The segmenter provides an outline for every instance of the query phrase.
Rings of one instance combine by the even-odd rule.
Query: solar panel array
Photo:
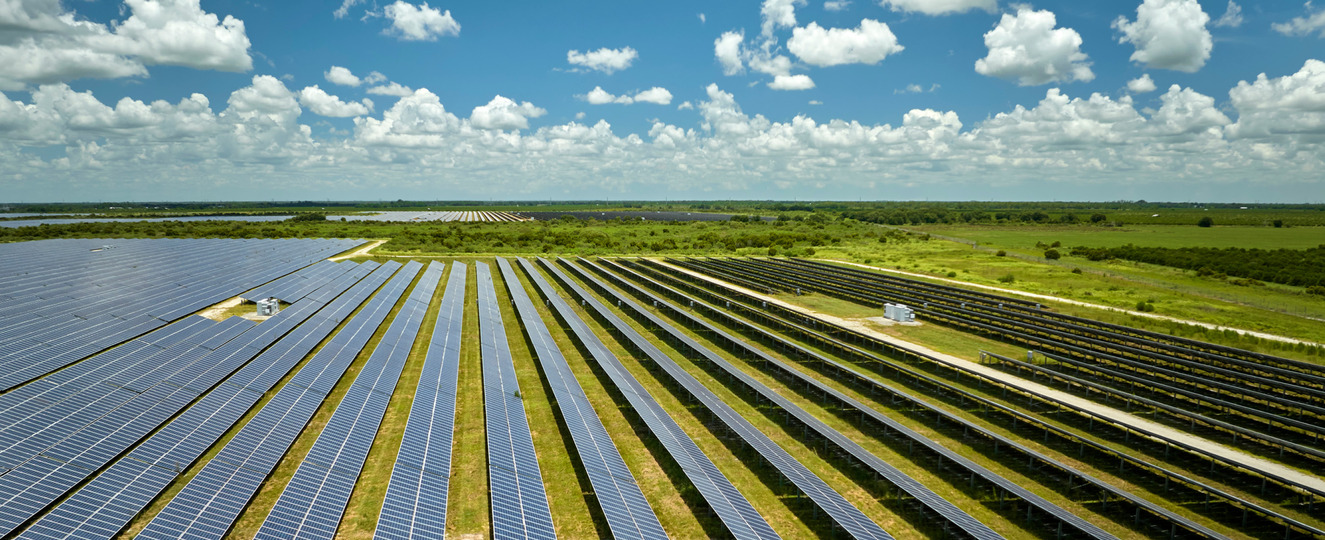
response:
[[[375,538],[386,540],[405,540],[417,538],[442,538],[445,532],[460,355],[462,336],[467,266],[453,261],[447,284],[402,439],[376,527]]]
[[[891,539],[892,537],[840,494],[732,408],[649,341],[627,326],[616,329],[625,333],[635,346],[642,351],[678,384],[699,401],[721,421],[806,496],[840,528],[856,539],[870,538]],[[629,309],[649,319],[651,323],[685,344],[688,349],[712,355],[708,350],[666,322],[583,270],[563,261],[601,292],[616,299]]]
[[[463,222],[511,222],[526,221],[530,219],[512,213],[501,211],[434,211],[424,212],[384,211],[379,213],[336,216],[351,221],[417,222],[429,221],[444,222],[458,221]]]
[[[0,339],[8,345],[0,354],[0,391],[14,387],[171,322],[236,294],[294,271],[328,255],[363,243],[356,240],[269,240],[173,239],[169,240],[51,240],[0,245]],[[114,242],[115,249],[102,249],[107,242]]]
[[[0,524],[9,532],[113,459],[209,388],[242,366],[239,373],[206,395],[179,417],[51,512],[25,534],[40,530],[50,531],[46,537],[58,537],[68,531],[75,538],[94,536],[89,530],[116,531],[234,423],[266,390],[253,388],[265,379],[268,389],[390,275],[384,268],[380,279],[357,295],[323,309],[324,302],[308,298],[206,354],[192,365],[186,365],[152,389],[175,390],[176,398],[161,403],[127,424],[118,410],[90,425],[27,466],[0,478],[0,489],[12,490],[15,495],[0,502]],[[378,265],[368,262],[324,287],[326,299],[340,294]],[[58,462],[61,466],[55,473],[59,481],[42,480],[41,485],[24,484]],[[134,400],[120,407],[130,412],[143,407]],[[70,455],[74,457],[52,462],[51,457]],[[99,436],[105,438],[94,444],[85,444]],[[87,522],[91,528],[77,530]],[[324,328],[320,334],[309,329]],[[273,368],[284,362],[284,369]]]
[[[529,426],[524,410],[522,397],[495,293],[494,283],[487,263],[476,262],[479,297],[479,316],[489,472],[493,538],[556,538],[555,532]]]
[[[411,260],[321,349],[256,414],[203,468],[140,533],[138,538],[222,538],[270,472],[274,469],[290,446],[399,299],[422,265]],[[382,266],[392,272],[401,265],[393,261]],[[267,380],[262,372],[251,379],[277,381],[280,377]],[[250,381],[235,381],[241,386]]]
[[[781,372],[850,407],[912,441],[932,450],[950,461],[1013,494],[1086,535],[1095,538],[1113,538],[1110,534],[1013,482],[918,433],[914,430],[758,349],[751,346],[715,326],[632,284],[620,281],[625,286],[650,298],[658,305],[687,320],[690,328],[698,328],[742,349],[744,354],[757,358],[766,365],[777,367]],[[758,390],[764,397],[788,411],[801,422],[824,437],[943,519],[960,528],[974,538],[1002,538],[995,531],[906,474],[881,459],[719,357],[708,358],[745,384],[762,386]],[[768,339],[777,340],[779,348],[796,350],[824,364],[836,364],[833,360],[803,348],[795,343],[768,334]],[[657,285],[674,297],[712,313],[720,311],[710,304],[665,286]],[[613,263],[604,261],[620,273],[642,281],[648,279]],[[741,325],[746,323],[729,316],[728,325]]]
[[[350,270],[352,266],[339,264],[325,260],[317,264],[312,265],[241,294],[243,298],[253,301],[266,298],[274,297],[291,305],[318,288],[328,279],[333,279]]]
[[[636,481],[575,377],[510,264],[503,258],[498,257],[497,262],[532,347],[534,356],[542,366],[546,379],[574,443],[582,466],[590,482],[614,538],[667,539],[666,534]]]
[[[394,391],[445,267],[444,263],[432,262],[423,274],[319,435],[257,533],[256,538],[275,539],[279,538],[328,539],[333,538]]]
[[[733,537],[740,539],[771,539],[779,537],[750,503],[721,472],[711,460],[682,429],[670,415],[634,377],[579,316],[537,271],[527,260],[519,259],[522,265],[562,319],[571,329],[573,336],[580,342],[609,377],[702,496]],[[612,321],[624,323],[559,269],[540,258],[546,269],[602,316]]]

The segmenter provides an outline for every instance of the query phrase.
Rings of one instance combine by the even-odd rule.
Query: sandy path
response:
[[[334,262],[344,260],[356,257],[366,257],[373,256],[368,252],[384,244],[388,240],[376,240],[361,247],[357,250],[343,255],[332,257],[327,260]]]
[[[955,368],[989,378],[1099,416],[1155,438],[1198,449],[1208,454],[1268,476],[1285,479],[1325,493],[1325,479],[1255,456],[1210,440],[1192,435],[1111,407],[1106,406],[961,358],[940,352],[875,331],[861,322],[820,313],[661,261],[656,261],[676,270],[744,293],[859,332],[880,340],[930,357]]]

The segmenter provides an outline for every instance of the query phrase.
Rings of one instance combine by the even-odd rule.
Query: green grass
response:
[[[1298,288],[1269,284],[1258,287],[1242,287],[1216,280],[1198,277],[1192,272],[1131,262],[1092,262],[1076,258],[1064,258],[1065,264],[1052,264],[1037,258],[999,257],[994,253],[955,242],[933,240],[877,245],[864,250],[845,248],[824,248],[815,257],[842,260],[962,282],[1023,291],[1130,310],[1141,300],[1154,304],[1156,314],[1325,343],[1325,303]],[[1051,302],[1053,309],[1072,314],[1244,348],[1312,361],[1317,359],[1264,343],[1162,321],[1072,305]],[[999,278],[1010,274],[1015,277],[1012,283],[999,282]],[[1071,272],[1074,266],[1087,270],[1081,274]]]
[[[379,326],[359,354],[342,375],[333,389],[279,463],[235,522],[230,534],[235,537],[252,538],[257,532],[331,417],[389,327],[417,283],[420,276],[416,276],[410,286],[393,306],[387,317]],[[364,516],[354,516],[353,522],[362,527]],[[385,486],[381,486],[384,495]],[[389,469],[386,474],[389,479]]]
[[[546,305],[538,301],[536,288],[521,271],[521,279],[534,300],[535,306],[579,384],[636,480],[665,530],[674,538],[694,538],[706,536],[705,527],[720,527],[716,520],[707,519],[692,510],[681,491],[684,487],[695,495],[699,494],[688,486],[682,472],[674,466],[668,471],[668,457],[656,453],[665,451],[641,423],[638,430],[629,417],[630,406],[623,396],[612,394],[616,389],[611,381],[582,353],[566,330],[558,322]],[[676,474],[680,484],[673,480],[671,474]],[[549,276],[543,275],[551,283],[556,283]]]
[[[412,348],[358,480],[349,500],[337,534],[337,538],[358,539],[368,539],[373,537],[378,519],[411,409],[414,393],[417,388],[449,274],[456,267],[448,265],[421,324],[417,338]]]
[[[446,525],[448,537],[470,534],[478,534],[485,538],[490,536],[490,516],[482,375],[479,342],[476,274],[471,263],[466,286],[462,341],[457,385],[458,389],[450,482]]]
[[[592,488],[577,459],[573,459],[574,448],[570,436],[553,404],[553,396],[532,353],[521,326],[520,319],[506,289],[502,274],[494,261],[490,264],[498,302],[518,381],[525,414],[531,431],[540,469],[557,535],[568,538],[611,538],[595,500],[590,500]],[[522,283],[516,282],[513,286],[522,287]]]
[[[1029,251],[1034,250],[1037,242],[1048,244],[1058,241],[1066,248],[1078,246],[1099,247],[1116,247],[1128,244],[1158,247],[1205,247],[1218,248],[1239,247],[1269,249],[1303,249],[1315,247],[1325,242],[1325,227],[1298,227],[1278,228],[1258,226],[1219,226],[1204,228],[1194,226],[1130,224],[1122,227],[1098,227],[1071,225],[1020,226],[1012,225],[935,225],[907,227],[914,230],[968,239],[992,246]]]

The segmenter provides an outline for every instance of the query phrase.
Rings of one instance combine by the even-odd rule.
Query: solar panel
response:
[[[581,387],[510,264],[503,258],[498,257],[497,262],[527,336],[534,349],[534,356],[541,365],[564,421],[569,429],[583,468],[590,481],[601,509],[615,538],[668,538],[656,516]]]
[[[411,351],[420,326],[444,269],[444,264],[433,262],[428,268],[390,325],[381,341],[365,363],[257,533],[256,538],[330,538],[334,536],[344,510],[374,439],[401,372]]]
[[[248,411],[270,387],[257,387],[263,374],[287,372],[386,280],[398,265],[380,267],[357,284],[340,279],[323,287],[336,298],[333,303],[318,311],[323,305],[311,300],[302,301],[244,334],[242,338],[223,345],[207,357],[208,370],[183,376],[173,385],[184,390],[189,384],[203,385],[254,358],[224,384],[219,385],[170,423],[50,512],[30,529],[45,531],[42,535],[75,538],[97,537],[92,531],[119,530],[132,518],[125,509],[136,505],[140,509],[169,484],[158,475],[138,471],[133,463],[150,463],[153,469],[171,472],[171,479],[202,454]],[[358,277],[378,265],[365,263],[351,272]],[[36,512],[49,502],[38,502],[29,505]],[[256,354],[281,336],[286,336],[255,358]],[[81,471],[82,478],[92,474],[93,470]],[[113,499],[105,498],[102,493],[116,493]],[[52,499],[59,494],[53,491],[47,497]]]
[[[616,358],[579,316],[525,260],[521,259],[522,264],[562,318],[571,328],[573,334],[589,351],[591,355],[613,381],[654,435],[665,448],[733,537],[743,539],[771,539],[779,537],[764,519],[711,460],[680,427],[670,415]],[[545,268],[565,286],[583,300],[591,308],[607,320],[625,323],[559,269],[540,258]]]
[[[479,316],[490,488],[489,489],[494,538],[555,538],[555,533],[530,430],[524,410],[523,402],[497,300],[493,281],[488,264],[476,262],[479,296]]]
[[[775,468],[832,520],[834,524],[856,538],[893,538],[840,494],[740,415],[654,345],[627,325],[621,324],[616,328],[625,334],[633,344],[647,355],[677,383],[704,405],[728,428],[740,437],[766,461]],[[670,325],[664,320],[646,310],[627,297],[578,267],[566,264],[600,292],[621,302],[625,307],[639,314],[680,342],[688,349],[703,355],[710,361],[726,363],[722,359]],[[790,412],[798,407],[788,402],[782,407]]]
[[[387,540],[444,537],[445,529],[455,412],[460,346],[462,336],[466,278],[467,267],[463,263],[453,262],[447,285],[438,314],[431,340],[377,524],[375,537]]]
[[[222,538],[265,478],[276,466],[343,374],[387,316],[423,265],[410,261],[321,349],[256,414],[141,532],[138,538]],[[400,264],[393,261],[382,266],[393,269]]]

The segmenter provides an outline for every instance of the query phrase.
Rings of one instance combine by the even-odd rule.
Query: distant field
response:
[[[1054,226],[1012,225],[932,225],[907,228],[914,230],[968,239],[995,247],[1022,250],[1034,250],[1037,242],[1048,244],[1058,241],[1064,246],[1115,247],[1127,244],[1158,247],[1200,247],[1223,248],[1236,247],[1270,249],[1305,249],[1325,244],[1325,227],[1296,227],[1278,228],[1258,226],[1219,226],[1208,228],[1174,225],[1130,225],[1116,228],[1075,225]]]

